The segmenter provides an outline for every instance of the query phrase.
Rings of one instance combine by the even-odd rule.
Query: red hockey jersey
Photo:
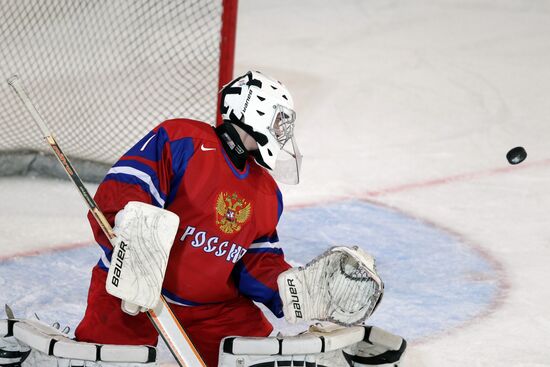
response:
[[[113,225],[115,215],[130,201],[139,201],[149,203],[170,210],[180,217],[180,225],[170,255],[162,292],[168,301],[180,305],[189,306],[222,302],[235,298],[240,293],[268,306],[276,316],[283,317],[276,281],[278,275],[290,267],[285,261],[282,250],[277,245],[278,239],[276,227],[283,209],[281,193],[272,177],[252,160],[247,161],[244,169],[239,171],[226,154],[214,129],[206,123],[184,119],[173,119],[162,123],[145,136],[112,167],[99,187],[95,196],[98,205]],[[112,252],[112,246],[90,214],[89,218],[95,238],[104,252],[97,266],[105,270],[109,269]]]

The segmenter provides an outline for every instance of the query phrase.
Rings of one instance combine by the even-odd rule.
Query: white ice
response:
[[[430,337],[411,341],[406,361],[408,366],[550,366],[550,288],[548,284],[550,252],[550,230],[546,215],[550,205],[550,150],[548,146],[550,105],[550,2],[542,0],[431,0],[355,0],[310,0],[294,1],[240,0],[236,64],[236,74],[254,68],[276,76],[293,92],[298,116],[297,135],[304,158],[302,184],[282,189],[289,207],[358,198],[392,207],[458,235],[465,242],[495,263],[503,289],[494,304],[472,320]],[[91,240],[81,199],[68,182],[40,179],[0,179],[0,258],[51,247],[78,245]],[[509,166],[505,159],[506,152],[516,145],[523,145],[530,156],[519,166]],[[9,292],[9,282],[3,279],[1,293]],[[64,274],[59,274],[59,287],[63,286]]]

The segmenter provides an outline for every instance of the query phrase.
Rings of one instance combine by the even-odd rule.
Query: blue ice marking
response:
[[[478,315],[491,305],[498,293],[499,282],[493,265],[451,234],[394,210],[360,201],[349,201],[332,204],[284,211],[278,231],[282,246],[289,261],[302,265],[333,245],[358,245],[375,256],[380,274],[386,285],[386,291],[382,303],[368,323],[382,327],[406,337],[410,341],[450,329]],[[0,262],[0,305],[6,303],[12,306],[18,317],[30,317],[36,312],[42,319],[50,323],[57,320],[63,325],[68,324],[74,329],[83,315],[92,267],[97,263],[102,251],[97,245],[88,247],[13,259]]]
[[[498,295],[499,283],[494,265],[455,236],[438,228],[394,210],[362,201],[347,201],[333,204],[286,211],[283,215],[278,231],[282,247],[288,261],[303,264],[330,247],[337,245],[358,245],[376,258],[378,270],[385,284],[385,293],[379,308],[367,322],[397,333],[411,340],[432,335],[460,325],[485,311]]]

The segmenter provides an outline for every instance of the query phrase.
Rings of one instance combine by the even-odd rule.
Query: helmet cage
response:
[[[280,105],[274,105],[275,112],[274,110],[273,118],[268,130],[278,143],[281,149],[282,149],[289,140],[293,137],[294,131],[294,123],[296,119],[296,115],[294,111],[287,107]]]

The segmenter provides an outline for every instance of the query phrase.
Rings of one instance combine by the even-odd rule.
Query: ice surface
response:
[[[290,1],[240,0],[236,73],[255,68],[277,77],[292,90],[297,107],[297,135],[304,158],[302,182],[298,187],[282,187],[288,209],[283,220],[292,222],[305,204],[301,225],[308,233],[288,227],[280,236],[290,244],[315,243],[324,240],[378,239],[372,248],[379,260],[381,274],[387,279],[388,297],[371,321],[411,336],[407,366],[550,366],[550,287],[548,277],[550,227],[548,223],[550,168],[549,140],[550,92],[550,5],[547,1],[429,0],[354,1],[316,0]],[[82,203],[70,184],[46,180],[2,179],[0,183],[0,247],[3,257],[22,251],[82,243],[90,240]],[[418,297],[412,308],[397,302],[397,295],[412,297],[413,287],[407,287],[405,275],[395,269],[421,257],[426,262],[422,280],[434,277],[437,285],[418,287],[434,297]],[[530,155],[522,164],[512,167],[505,160],[506,151],[521,144]],[[52,314],[59,298],[48,299],[45,291],[36,293],[36,308]],[[2,276],[1,298],[6,300],[10,281],[20,277],[20,267]],[[417,247],[402,241],[406,237],[427,236],[428,243]],[[56,287],[62,287],[67,277],[59,273]],[[333,217],[340,205],[350,214]],[[393,210],[375,210],[381,206],[364,204],[360,198]],[[33,294],[21,301],[31,308]],[[64,254],[95,250],[84,247]],[[458,269],[468,276],[450,277]],[[288,247],[289,256],[303,256]],[[83,297],[75,293],[68,298]]]

